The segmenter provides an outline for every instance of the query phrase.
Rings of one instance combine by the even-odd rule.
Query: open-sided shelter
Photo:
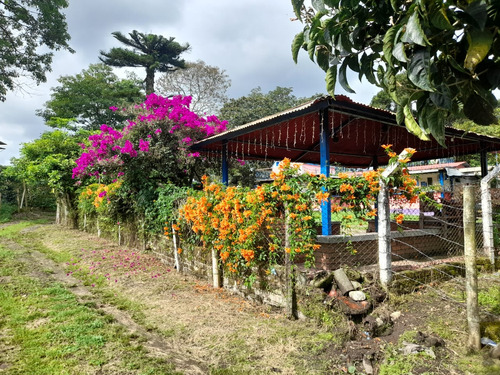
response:
[[[325,176],[329,176],[330,164],[334,163],[353,168],[376,168],[387,163],[389,158],[380,145],[393,144],[392,148],[397,154],[409,146],[417,151],[411,161],[418,161],[453,157],[472,154],[481,154],[481,166],[483,177],[487,172],[487,153],[500,150],[500,139],[459,130],[449,127],[445,131],[445,148],[433,139],[424,141],[410,133],[403,124],[398,124],[394,113],[354,102],[346,96],[339,95],[334,98],[328,96],[319,98],[290,109],[229,130],[196,143],[193,148],[208,155],[222,157],[223,181],[227,184],[228,176],[227,159],[232,158],[247,160],[281,160],[286,157],[295,162],[317,163],[321,165],[321,171]],[[331,235],[330,206],[326,203],[322,208],[322,235]]]

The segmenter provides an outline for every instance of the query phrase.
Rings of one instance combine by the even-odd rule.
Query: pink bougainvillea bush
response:
[[[196,166],[201,155],[188,151],[188,147],[198,140],[221,132],[226,129],[226,121],[221,121],[215,116],[201,117],[189,109],[191,97],[176,96],[171,98],[164,98],[153,93],[140,105],[129,111],[133,119],[129,119],[123,129],[118,130],[104,124],[100,127],[100,132],[89,137],[88,144],[81,144],[82,150],[81,156],[76,160],[76,166],[73,170],[73,178],[80,180],[88,176],[95,177],[109,182],[122,176],[126,180],[133,185],[142,184],[145,180],[165,183],[169,182],[179,185],[188,185],[196,173]],[[121,110],[115,107],[110,107],[112,111]]]

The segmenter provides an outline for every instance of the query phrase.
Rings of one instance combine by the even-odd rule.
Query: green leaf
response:
[[[383,40],[383,54],[385,59],[388,64],[392,66],[392,61],[394,44],[394,40],[396,35],[398,31],[398,29],[397,25],[390,27],[385,34]]]
[[[333,64],[328,70],[325,78],[327,91],[333,98],[335,94],[335,89],[337,74],[337,66]]]
[[[346,92],[350,93],[355,93],[355,92],[349,85],[347,79],[347,62],[345,58],[340,68],[339,75],[339,82]]]
[[[498,123],[498,120],[494,114],[494,108],[491,103],[475,92],[473,92],[469,97],[465,103],[463,109],[465,116],[479,125],[489,125]]]
[[[322,46],[321,48],[316,49],[316,61],[319,67],[325,71],[325,72],[328,70],[329,66],[330,54],[326,47]]]
[[[420,21],[418,17],[418,12],[414,11],[410,17],[406,25],[406,30],[403,36],[403,42],[412,43],[423,46],[426,46],[431,44],[427,39],[425,34],[421,26]]]
[[[424,90],[429,91],[434,91],[434,87],[432,85],[430,81],[429,75],[430,67],[430,52],[426,49],[418,49],[414,54],[409,64],[408,69],[408,79],[416,86]]]
[[[326,10],[325,6],[325,2],[322,0],[312,0],[312,5],[315,10],[319,12],[325,12]]]
[[[465,13],[470,16],[469,20],[477,26],[481,31],[485,29],[486,23],[488,18],[487,7],[486,2],[479,0],[478,1],[468,2],[470,3],[468,7],[464,9]]]
[[[408,104],[403,107],[404,119],[405,125],[409,132],[413,134],[422,140],[426,140],[426,141],[430,140],[430,139],[424,129],[421,128],[414,118],[410,108]]]
[[[464,67],[470,71],[473,72],[476,66],[487,56],[490,49],[493,41],[493,37],[488,30],[481,31],[477,29],[473,29],[467,33],[467,38],[469,45],[464,63]]]
[[[303,32],[299,32],[295,37],[292,43],[291,49],[292,47],[292,54],[293,60],[296,64],[298,60],[298,54],[300,50],[300,49],[304,43],[304,34]]]
[[[309,41],[307,44],[307,48],[308,54],[310,59],[314,62],[314,58],[316,47],[316,42],[313,40],[309,40]]]
[[[446,148],[445,137],[445,129],[444,122],[445,112],[433,106],[427,102],[427,104],[423,107],[419,119],[422,126],[429,130],[428,131],[441,146]]]
[[[360,81],[363,75],[364,75],[371,84],[377,85],[377,82],[374,73],[373,64],[373,60],[368,54],[364,53],[363,54],[360,61],[360,66],[361,70],[359,74]]]
[[[408,57],[407,59],[406,53],[404,47],[404,43],[400,42],[399,42],[395,44],[393,49],[392,51],[392,55],[399,61],[404,63],[408,62]]]
[[[352,54],[346,57],[345,57],[348,66],[352,71],[360,73],[360,67],[357,54]]]
[[[433,104],[438,107],[441,108],[451,111],[452,109],[452,95],[450,90],[448,86],[443,84],[444,85],[442,85],[438,87],[438,91],[430,93],[429,97]]]
[[[403,104],[401,105],[397,105],[396,110],[396,120],[398,124],[402,124],[403,123],[405,118],[404,111],[404,106],[407,104]]]
[[[303,20],[301,18],[301,10],[303,6],[304,2],[304,0],[291,0],[294,12],[296,16],[299,20]]]
[[[430,14],[430,21],[433,26],[441,30],[449,30],[453,29],[453,27],[448,18],[445,7],[441,7],[438,11],[435,11]]]

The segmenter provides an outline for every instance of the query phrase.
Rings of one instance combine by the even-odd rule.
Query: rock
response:
[[[390,320],[391,318],[392,322],[394,322],[401,317],[401,313],[400,311],[396,311],[390,314]]]
[[[491,350],[490,355],[492,358],[496,359],[500,359],[500,345],[497,345],[496,347]]]
[[[377,327],[381,327],[384,323],[384,321],[379,317],[377,317],[375,321],[377,325]]]
[[[362,288],[362,284],[356,281],[351,281],[351,283],[355,290],[360,290]]]
[[[415,340],[418,344],[424,345],[426,347],[440,347],[445,345],[443,344],[445,344],[443,339],[435,336],[425,334],[419,331],[418,330]]]
[[[366,300],[366,295],[362,291],[358,291],[354,290],[356,291],[350,291],[348,294],[350,298],[357,302]]]
[[[367,375],[371,375],[375,373],[374,372],[371,360],[369,355],[365,355],[364,354],[362,363],[364,370],[364,371]]]

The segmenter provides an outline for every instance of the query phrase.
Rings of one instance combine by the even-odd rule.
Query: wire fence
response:
[[[410,269],[414,269],[447,263],[463,262],[464,246],[463,213],[463,196],[461,187],[456,187],[453,192],[429,192],[422,198],[410,201],[404,198],[404,194],[396,194],[390,199],[391,222],[391,246],[393,271],[397,272]],[[344,265],[364,268],[375,267],[378,262],[378,252],[377,221],[362,222],[347,230],[334,221],[332,229],[334,236],[318,238],[322,246],[316,255],[316,267],[324,269],[335,269]],[[479,255],[482,251],[483,245],[481,210],[481,204],[478,187],[476,201],[476,245]]]

